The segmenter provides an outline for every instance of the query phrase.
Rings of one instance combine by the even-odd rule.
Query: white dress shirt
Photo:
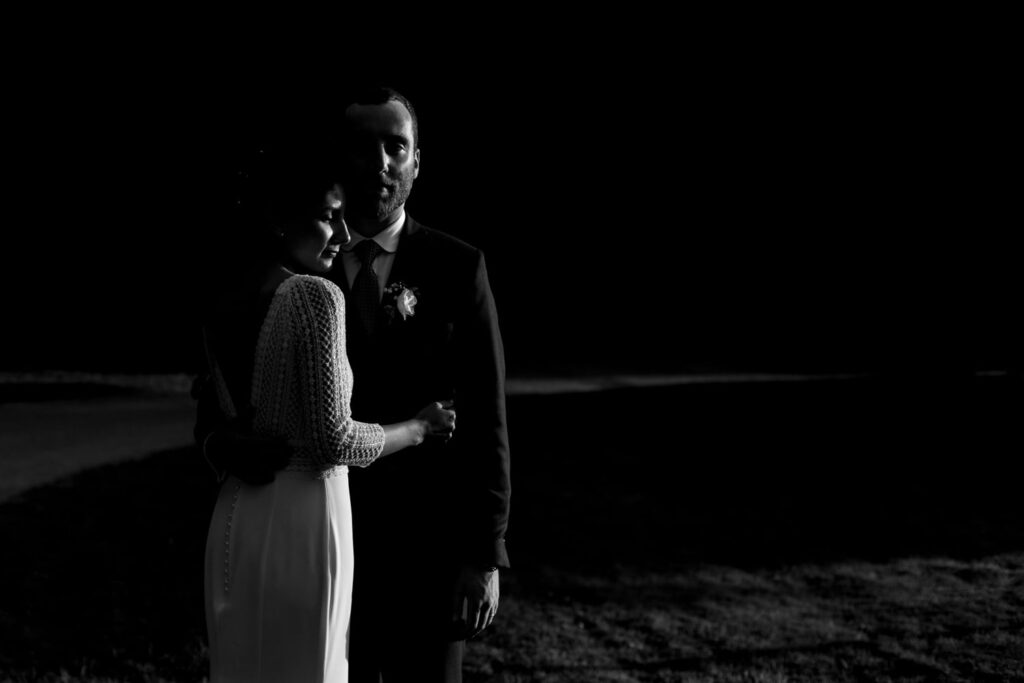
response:
[[[373,268],[378,277],[380,297],[382,297],[390,275],[402,230],[404,226],[406,214],[403,207],[397,220],[390,226],[371,238],[364,237],[354,230],[350,230],[352,239],[342,248],[342,260],[349,288],[353,287],[355,279],[361,267],[360,259],[354,250],[357,244],[367,239],[373,239],[382,249],[373,261]]]

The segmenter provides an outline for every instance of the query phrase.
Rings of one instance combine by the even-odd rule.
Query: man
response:
[[[354,372],[353,415],[356,420],[387,423],[439,397],[454,400],[458,418],[456,433],[448,443],[431,442],[349,475],[353,499],[356,566],[350,651],[351,681],[460,681],[464,640],[489,626],[499,603],[499,569],[509,565],[504,543],[509,501],[509,456],[505,419],[503,350],[482,252],[461,241],[417,223],[404,208],[420,169],[418,121],[412,103],[394,90],[379,88],[359,93],[344,112],[346,216],[353,238],[330,276],[347,295],[348,355]]]

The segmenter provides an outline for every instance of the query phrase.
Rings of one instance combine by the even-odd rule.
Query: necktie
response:
[[[373,268],[373,263],[376,257],[382,250],[375,240],[367,239],[356,245],[355,251],[361,262],[361,266],[354,280],[352,290],[352,298],[365,331],[368,337],[372,337],[375,331],[380,300],[378,277]]]

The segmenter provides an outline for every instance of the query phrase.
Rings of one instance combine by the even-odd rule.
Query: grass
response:
[[[466,678],[470,683],[646,681],[1024,681],[1024,523],[1019,512],[1022,387],[1013,379],[967,380],[960,378],[925,384],[870,380],[798,385],[703,386],[632,389],[568,396],[520,396],[510,400],[514,493],[509,543],[515,567],[503,577],[503,603],[496,625],[467,649]],[[201,568],[205,530],[214,492],[199,461],[186,449],[157,453],[144,460],[96,468],[0,504],[0,681],[202,681],[205,671]]]
[[[1007,681],[1024,677],[1024,638],[1022,627],[1024,554],[1017,553],[974,561],[914,558],[884,563],[847,562],[752,571],[714,564],[661,573],[621,567],[603,576],[547,573],[532,589],[514,583],[500,624],[471,652],[470,681],[875,681],[892,680]]]

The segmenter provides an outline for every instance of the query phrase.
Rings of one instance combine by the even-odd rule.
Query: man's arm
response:
[[[465,510],[463,534],[463,565],[455,587],[453,610],[455,621],[465,621],[467,638],[477,634],[489,625],[497,609],[499,594],[497,568],[510,566],[505,544],[510,502],[509,451],[506,420],[504,355],[497,314],[482,253],[476,252],[469,298],[454,335],[455,354],[456,398],[460,429],[458,450],[463,471],[461,475]]]
[[[286,465],[292,449],[283,441],[254,436],[245,428],[228,419],[220,410],[215,386],[211,376],[202,374],[193,382],[192,395],[197,401],[196,422],[194,428],[194,436],[197,447],[220,482],[229,474],[233,474],[247,484],[256,485],[267,484],[274,480],[275,473]]]
[[[201,374],[192,381],[191,397],[197,401],[196,414],[196,420],[193,432],[196,445],[205,460],[212,470],[219,483],[228,475],[224,465],[210,457],[216,454],[217,449],[213,448],[213,454],[209,449],[209,440],[219,426],[221,427],[227,422],[218,407],[212,380],[209,374]]]
[[[459,454],[466,494],[467,513],[464,530],[465,561],[483,567],[509,567],[505,542],[510,500],[509,452],[506,418],[504,354],[497,313],[489,283],[483,255],[478,252],[473,274],[472,288],[467,310],[454,335],[456,374],[456,408],[459,412]]]

